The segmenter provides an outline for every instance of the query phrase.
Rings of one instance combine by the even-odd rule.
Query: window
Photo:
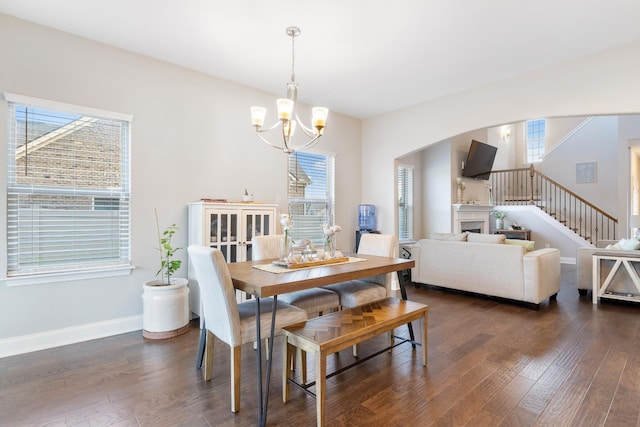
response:
[[[541,119],[537,120],[530,120],[526,122],[526,163],[534,163],[542,161],[542,157],[545,153],[546,119]]]
[[[7,277],[37,276],[122,268],[130,266],[130,198],[129,151],[130,117],[13,95],[4,94],[9,104],[10,132],[9,136],[7,206]],[[112,117],[99,116],[100,112]]]
[[[397,170],[397,183],[398,205],[398,233],[399,241],[412,241],[413,239],[414,191],[414,171],[413,167],[399,166]]]
[[[306,152],[295,152],[289,155],[288,174],[289,178],[289,213],[293,222],[293,227],[291,231],[292,239],[296,241],[308,238],[315,246],[322,246],[324,241],[322,224],[332,224],[334,216],[334,157]]]

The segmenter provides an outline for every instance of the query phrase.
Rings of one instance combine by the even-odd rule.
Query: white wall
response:
[[[617,170],[617,146],[619,141],[617,116],[602,116],[593,118],[569,138],[544,157],[544,161],[535,167],[544,174],[563,185],[573,192],[589,201],[599,208],[610,214],[617,212],[617,202],[620,190],[617,186],[617,175],[611,172]],[[596,162],[596,181],[591,183],[576,183],[576,164],[589,162]],[[623,188],[622,197],[627,196]]]
[[[530,118],[606,114],[639,113],[640,107],[640,42],[636,42],[497,82],[460,93],[431,101],[409,108],[363,120],[362,133],[362,197],[377,205],[381,214],[378,220],[383,228],[393,224],[393,159],[456,135],[476,129],[517,122]],[[628,167],[617,170],[619,179],[628,176]]]
[[[430,149],[422,151],[422,184],[423,188],[422,209],[423,217],[415,219],[422,222],[422,234],[416,236],[416,240],[429,237],[434,232],[449,232],[451,228],[451,204],[457,202],[453,199],[451,178],[455,161],[452,156],[452,141],[444,141],[430,147]]]
[[[0,15],[0,92],[7,92],[134,115],[132,130],[132,259],[136,268],[130,276],[116,278],[14,287],[0,284],[0,357],[10,347],[15,348],[45,342],[52,331],[67,338],[84,329],[106,334],[141,328],[141,283],[153,278],[158,268],[153,208],[158,208],[161,224],[176,223],[181,229],[174,242],[183,248],[187,241],[187,203],[205,197],[225,198],[238,201],[245,187],[254,194],[257,201],[276,203],[286,209],[287,188],[286,155],[258,141],[250,121],[249,106],[266,105],[273,112],[278,94],[268,94],[57,31]],[[317,150],[336,153],[336,221],[344,230],[338,237],[339,248],[353,248],[357,220],[357,206],[360,202],[360,139],[360,120],[330,112],[328,126]],[[6,103],[0,103],[0,141],[5,148],[0,151],[0,164],[6,165]],[[3,242],[0,249],[1,271],[5,271],[6,247]],[[6,199],[1,197],[0,223],[5,223]],[[302,106],[301,117],[310,117],[310,107]],[[178,275],[186,276],[186,262]],[[1,185],[5,184],[5,174],[0,174]],[[186,250],[181,252],[181,260],[186,261]]]

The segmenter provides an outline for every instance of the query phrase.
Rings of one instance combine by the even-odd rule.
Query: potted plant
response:
[[[504,219],[507,215],[507,212],[503,211],[496,210],[492,210],[490,213],[496,218],[496,229],[504,229]]]
[[[160,254],[160,268],[156,274],[156,279],[143,283],[143,337],[151,339],[164,339],[180,335],[189,331],[189,297],[188,278],[176,278],[172,275],[181,267],[181,260],[175,258],[176,253],[183,248],[174,248],[172,244],[172,238],[179,229],[175,224],[170,225],[161,234],[157,215],[155,211],[159,246],[158,250]]]
[[[243,196],[243,202],[252,202],[254,201],[254,197],[253,194],[248,193],[248,190],[245,188]]]

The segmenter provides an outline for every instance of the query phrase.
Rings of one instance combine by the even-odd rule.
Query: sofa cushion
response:
[[[467,237],[467,242],[478,243],[492,243],[501,244],[505,243],[506,237],[504,234],[487,234],[473,233],[469,233]]]
[[[535,248],[535,242],[533,241],[517,239],[505,239],[505,244],[518,245],[524,247],[526,252],[530,252],[534,250]]]
[[[467,241],[468,237],[467,237],[469,233],[465,232],[461,233],[432,233],[431,238],[435,240],[446,241]]]

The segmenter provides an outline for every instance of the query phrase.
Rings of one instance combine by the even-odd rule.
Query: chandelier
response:
[[[255,128],[258,136],[261,140],[270,146],[288,153],[307,149],[316,144],[323,133],[328,114],[328,109],[324,107],[312,107],[312,114],[311,127],[305,126],[294,110],[297,99],[298,86],[295,82],[295,73],[294,69],[295,61],[295,37],[300,35],[300,28],[293,26],[286,28],[286,34],[291,37],[292,45],[292,59],[291,76],[290,81],[287,85],[287,97],[276,100],[278,120],[272,126],[265,128],[263,126],[267,110],[264,107],[256,106],[251,107],[251,116],[252,124]],[[267,140],[261,133],[272,131],[278,127],[281,127],[282,139],[282,144],[278,145]],[[298,145],[294,145],[292,140],[295,130],[298,125],[308,138],[307,142]]]

